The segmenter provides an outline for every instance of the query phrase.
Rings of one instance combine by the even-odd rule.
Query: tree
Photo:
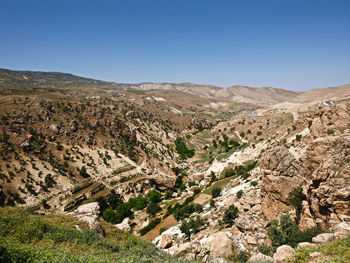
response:
[[[151,216],[155,216],[158,212],[162,210],[160,206],[156,203],[152,203],[148,205],[146,212]]]
[[[88,174],[85,166],[82,166],[79,172],[80,175],[85,178],[89,177],[89,174]]]
[[[238,216],[239,211],[237,207],[233,205],[231,205],[225,210],[223,218],[223,222],[228,225],[231,226],[233,225],[234,221]]]
[[[212,196],[212,198],[214,198],[218,197],[221,193],[221,189],[218,187],[214,187],[211,192]]]
[[[299,186],[295,188],[288,194],[288,202],[299,212],[302,208],[302,201],[305,200],[306,200],[306,196],[302,193],[303,190],[301,186]]]
[[[153,203],[158,203],[162,200],[162,196],[161,193],[157,192],[159,191],[153,190],[149,192],[147,196],[148,196],[150,202]]]
[[[116,193],[114,189],[112,189],[110,194],[107,195],[107,201],[109,205],[112,209],[117,209],[118,206],[123,203],[123,202],[120,195]]]
[[[135,211],[141,210],[145,208],[147,206],[148,202],[147,198],[145,197],[137,197],[133,198],[130,198],[128,202]]]

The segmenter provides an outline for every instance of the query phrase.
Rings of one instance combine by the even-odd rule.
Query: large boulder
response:
[[[129,226],[130,220],[128,217],[124,219],[120,224],[116,224],[115,227],[116,227],[120,230],[125,232],[129,232],[131,229],[130,224]]]
[[[211,257],[223,257],[223,258],[227,257],[232,254],[232,245],[233,241],[230,237],[230,233],[222,232],[218,232],[213,234],[212,234],[200,240],[201,248],[202,246],[202,251],[209,251]]]
[[[324,233],[317,235],[318,236],[312,238],[312,242],[316,244],[320,244],[325,243],[331,241],[335,239],[335,235],[332,233]]]
[[[289,259],[293,258],[294,254],[294,250],[291,246],[287,245],[283,245],[279,247],[278,247],[276,251],[273,256],[273,262],[276,263],[282,263],[288,260]]]
[[[98,202],[92,202],[94,203],[90,203],[82,205],[72,212],[68,213],[68,215],[71,215],[79,219],[79,221],[86,223],[89,227],[99,234],[103,234],[104,232],[98,220],[99,216],[100,208]]]

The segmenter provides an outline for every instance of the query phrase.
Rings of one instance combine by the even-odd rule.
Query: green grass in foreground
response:
[[[99,262],[190,262],[183,259],[172,258],[159,250],[152,244],[139,238],[123,232],[119,231],[109,223],[101,223],[106,232],[106,237],[101,237],[74,218],[66,216],[57,216],[49,215],[43,216],[30,214],[29,212],[16,208],[0,208],[0,262]],[[76,230],[75,225],[80,225],[81,231]]]
[[[301,249],[297,249],[295,255],[294,259],[289,261],[291,263],[304,263],[309,262],[311,258],[310,255],[313,252],[321,252],[323,255],[318,262],[329,263],[339,263],[350,262],[350,234],[348,237],[334,241],[333,242],[314,247],[314,248]]]

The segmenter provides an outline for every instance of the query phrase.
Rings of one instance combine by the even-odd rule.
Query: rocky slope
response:
[[[123,85],[115,89],[111,83],[100,83],[67,75],[61,81],[56,73],[49,74],[17,72],[18,87],[11,72],[2,72],[1,82],[3,95],[0,99],[1,132],[0,137],[1,160],[0,165],[0,206],[19,206],[43,214],[58,213],[76,217],[103,236],[106,226],[141,236],[171,255],[209,262],[250,262],[269,261],[280,262],[299,253],[298,247],[306,246],[303,242],[317,244],[347,237],[350,219],[349,201],[350,197],[350,99],[334,100],[335,106],[318,105],[305,111],[285,111],[272,108],[260,108],[247,104],[236,104],[205,98],[219,94],[222,89],[207,87],[202,98],[187,94],[187,90],[171,84],[162,90],[154,90],[153,84],[142,84],[142,90]],[[269,97],[265,102],[284,99],[284,91],[267,88],[266,94],[261,88],[255,92],[262,98]],[[229,89],[231,96],[248,96],[251,88],[237,87],[240,95]],[[22,82],[30,77],[34,79],[26,89]],[[190,89],[198,90],[191,84],[183,84]],[[77,87],[81,87],[81,93],[77,93]],[[321,233],[329,229],[332,233]]]

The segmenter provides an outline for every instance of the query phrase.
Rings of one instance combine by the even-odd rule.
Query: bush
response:
[[[258,251],[264,254],[272,257],[275,251],[274,247],[263,244],[261,245],[259,245],[258,250]]]
[[[201,212],[203,207],[199,204],[177,204],[173,207],[175,208],[170,209],[174,216],[177,221],[183,220],[184,219],[190,216],[192,213],[197,212]]]
[[[212,198],[216,198],[216,197],[220,196],[221,193],[221,189],[218,187],[214,187],[211,192]]]
[[[175,148],[177,152],[180,156],[180,159],[185,159],[193,157],[195,153],[195,150],[193,149],[188,149],[184,139],[180,137],[178,137],[175,141]]]
[[[140,235],[144,236],[142,235],[144,235],[157,226],[161,221],[161,219],[159,218],[155,218],[157,219],[152,220],[147,226],[139,230]]]
[[[239,190],[236,194],[237,199],[240,199],[243,195],[243,190]]]
[[[286,214],[280,217],[280,225],[276,220],[272,222],[271,226],[268,230],[268,235],[271,241],[274,248],[276,248],[279,246],[287,244],[295,248],[297,244],[303,242],[311,242],[313,237],[323,232],[317,227],[308,229],[304,231],[301,231],[296,223],[291,220],[289,214]]]
[[[147,205],[148,203],[148,199],[145,197],[137,197],[133,198],[130,198],[128,202],[130,204],[131,208],[135,210],[136,211],[144,209]]]
[[[120,204],[117,208],[116,217],[116,223],[118,223],[122,222],[124,218],[129,217],[129,218],[133,218],[133,212],[131,211],[131,207],[129,203],[122,203],[124,204]]]
[[[300,211],[302,208],[302,201],[305,200],[306,200],[306,196],[302,193],[303,190],[301,186],[299,186],[295,188],[288,194],[288,202],[298,211]]]
[[[79,172],[79,173],[82,177],[86,178],[90,177],[89,174],[88,174],[85,166],[82,166]]]
[[[171,199],[173,195],[173,191],[168,190],[167,192],[166,190],[164,197],[166,200]]]
[[[225,210],[223,218],[223,222],[228,225],[231,226],[234,224],[234,220],[238,217],[238,214],[239,212],[237,207],[233,205],[231,205]]]
[[[236,174],[234,169],[232,168],[225,168],[222,173],[221,175],[223,178],[227,178],[235,175]]]
[[[254,188],[258,183],[256,181],[251,181],[250,183]]]
[[[205,223],[204,219],[203,221],[198,215],[196,218],[196,219],[191,218],[189,221],[184,220],[181,225],[180,228],[181,232],[183,232],[189,240],[192,234],[198,233],[200,229]]]
[[[328,129],[327,132],[328,135],[330,135],[334,134],[334,130],[330,129]]]
[[[153,190],[149,192],[147,196],[150,202],[153,203],[157,203],[161,202],[162,198],[162,197],[161,193],[157,192],[159,191]]]
[[[146,212],[151,216],[155,216],[158,212],[162,210],[160,206],[156,203],[152,203],[148,205]]]
[[[123,203],[123,200],[122,200],[120,195],[116,193],[114,189],[112,189],[110,193],[110,194],[107,195],[107,201],[109,205],[112,209],[117,209],[118,206]]]

